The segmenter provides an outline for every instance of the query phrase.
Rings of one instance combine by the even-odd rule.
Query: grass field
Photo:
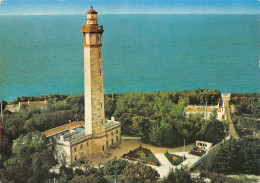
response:
[[[176,166],[183,162],[185,159],[185,157],[174,154],[166,153],[164,153],[164,154],[168,160],[169,160],[171,164]]]

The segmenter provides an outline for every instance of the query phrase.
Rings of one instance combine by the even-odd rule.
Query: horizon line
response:
[[[260,15],[260,13],[111,13],[102,13],[98,15]],[[0,16],[27,16],[32,15],[30,16],[45,15],[79,15],[84,15],[87,13],[56,13],[58,14],[54,13],[32,13],[30,14],[0,14]]]

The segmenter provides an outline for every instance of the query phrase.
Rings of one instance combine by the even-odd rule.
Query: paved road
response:
[[[229,105],[230,95],[228,94],[223,94],[222,97],[224,105],[225,110],[226,120],[228,121],[230,125],[229,126],[229,132],[231,136],[235,139],[239,139],[239,137],[236,131],[232,120],[231,119],[231,114]]]

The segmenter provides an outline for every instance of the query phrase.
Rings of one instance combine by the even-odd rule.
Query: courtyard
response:
[[[149,165],[147,165],[152,167],[157,170],[160,175],[161,178],[167,175],[169,170],[171,169],[180,168],[183,166],[188,166],[188,167],[197,161],[200,157],[195,155],[187,154],[192,150],[193,150],[195,146],[193,143],[188,145],[184,147],[184,146],[172,148],[160,147],[153,146],[149,144],[145,144],[143,143],[138,139],[124,139],[120,145],[119,145],[114,149],[109,149],[107,152],[108,156],[107,160],[114,159],[115,157],[119,159],[120,158],[126,153],[127,153],[131,150],[132,151],[140,147],[140,145],[144,148],[146,148],[150,150],[160,162],[160,166]],[[180,164],[176,166],[172,165],[169,161],[165,156],[164,153],[169,152],[167,153],[177,154],[175,155],[181,156],[185,155],[185,160]],[[135,161],[129,160],[127,161],[131,162]]]

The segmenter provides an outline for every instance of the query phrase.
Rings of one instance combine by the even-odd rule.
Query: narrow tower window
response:
[[[100,71],[100,77],[101,75],[101,69]]]

